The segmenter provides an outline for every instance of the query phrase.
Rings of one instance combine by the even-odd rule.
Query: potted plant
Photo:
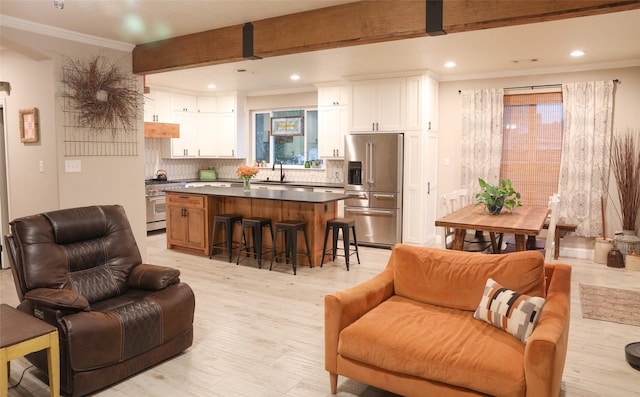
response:
[[[637,214],[640,209],[640,143],[637,139],[639,132],[634,130],[629,129],[623,134],[614,136],[612,150],[612,167],[618,190],[618,196],[620,203],[622,215],[622,222],[623,234],[616,237],[615,245],[624,254],[640,251],[640,239],[636,234]]]
[[[476,204],[483,205],[489,214],[499,214],[503,208],[504,208],[511,212],[516,208],[522,206],[522,204],[520,200],[521,196],[513,187],[510,179],[500,181],[498,185],[492,185],[480,178],[478,180],[480,186],[481,192],[476,194]]]

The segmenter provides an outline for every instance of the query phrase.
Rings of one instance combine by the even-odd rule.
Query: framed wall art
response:
[[[21,143],[35,143],[39,141],[39,116],[37,108],[32,108],[30,109],[23,109],[19,111],[20,139]]]
[[[302,126],[302,116],[288,116],[286,117],[271,117],[271,130],[270,132],[272,136],[292,136],[303,135]]]

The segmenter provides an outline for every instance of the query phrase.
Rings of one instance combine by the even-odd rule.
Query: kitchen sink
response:
[[[256,180],[255,183],[260,183],[277,184],[284,184],[291,183],[290,181],[286,181],[270,180]]]

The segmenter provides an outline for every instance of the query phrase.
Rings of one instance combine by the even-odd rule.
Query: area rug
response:
[[[640,326],[640,291],[629,290],[596,286],[592,285],[580,284],[580,299],[583,318],[614,322],[629,325]]]

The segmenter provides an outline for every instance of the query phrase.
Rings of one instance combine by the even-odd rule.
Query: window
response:
[[[524,205],[540,207],[548,207],[548,197],[558,191],[559,174],[562,148],[563,111],[562,92],[554,92],[519,95],[504,95],[504,110],[503,143],[500,179],[511,179],[515,189],[522,194],[522,201]]]
[[[304,166],[305,162],[318,159],[318,146],[317,109],[303,109],[301,110],[293,110],[263,111],[254,113],[254,157],[256,162],[263,162],[272,164],[275,162],[281,162],[285,165]],[[303,135],[299,136],[270,136],[270,123],[271,117],[285,117],[288,116],[302,116],[302,127]]]

